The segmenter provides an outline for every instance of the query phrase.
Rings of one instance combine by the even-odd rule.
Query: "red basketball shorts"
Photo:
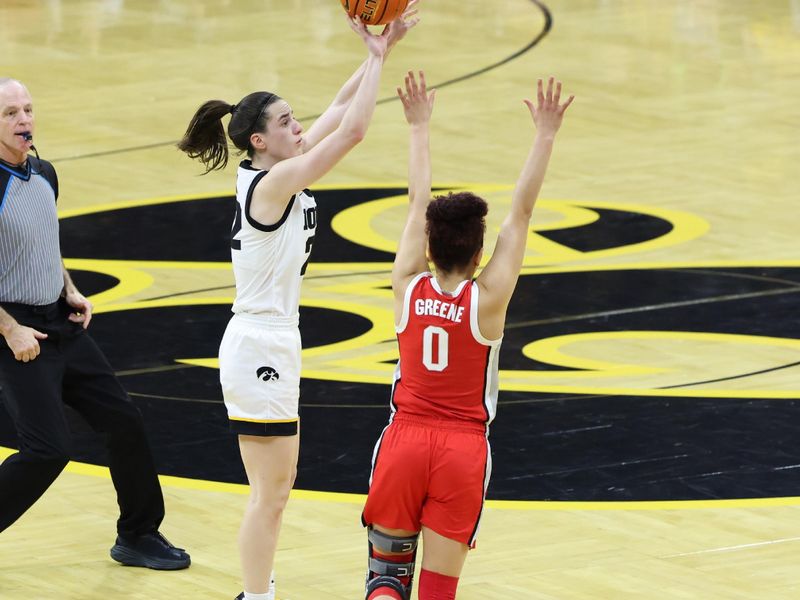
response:
[[[420,531],[422,524],[443,536],[473,547],[478,530],[486,491],[491,472],[491,455],[484,425],[396,415],[394,420],[384,431],[376,444],[369,493],[362,517],[364,525],[377,524],[387,528]]]

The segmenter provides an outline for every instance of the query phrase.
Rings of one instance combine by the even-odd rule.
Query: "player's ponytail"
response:
[[[228,128],[228,135],[236,148],[252,157],[254,152],[250,142],[250,136],[255,132],[265,131],[267,123],[267,108],[280,98],[271,92],[259,91],[247,95],[237,104],[232,105],[220,100],[211,100],[204,103],[197,111],[193,117],[182,140],[178,144],[178,148],[194,159],[199,159],[206,167],[206,173],[225,168],[229,158],[228,142],[222,122],[224,116],[230,113],[231,119]]]
[[[227,164],[229,156],[227,140],[223,125],[221,120],[224,115],[231,113],[233,106],[221,100],[210,100],[201,105],[193,117],[182,139],[178,144],[178,148],[193,159],[199,159],[206,167],[206,174],[212,170],[223,169]]]

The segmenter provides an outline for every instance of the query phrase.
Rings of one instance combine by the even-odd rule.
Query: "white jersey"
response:
[[[285,317],[295,317],[299,311],[300,288],[312,248],[316,226],[316,202],[307,190],[297,193],[290,199],[284,212],[278,222],[265,226],[251,218],[250,209],[254,188],[268,172],[252,168],[250,160],[244,160],[239,167],[237,177],[237,209],[231,236],[232,260],[236,284],[236,297],[232,309],[235,314],[244,313]]]

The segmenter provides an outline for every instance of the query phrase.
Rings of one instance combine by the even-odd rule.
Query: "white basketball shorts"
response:
[[[219,353],[220,377],[225,405],[227,409],[231,430],[239,434],[266,436],[289,436],[297,434],[299,418],[298,411],[301,362],[301,341],[297,317],[273,317],[239,313],[232,317],[223,336]]]

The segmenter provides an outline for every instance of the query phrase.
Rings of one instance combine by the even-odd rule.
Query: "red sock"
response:
[[[459,578],[448,576],[427,570],[422,569],[420,574],[418,594],[419,600],[455,600]]]
[[[395,563],[410,563],[414,558],[414,553],[412,552],[405,554],[386,554],[382,553],[373,547],[373,557],[380,559],[386,562]],[[370,594],[367,600],[373,600],[381,595],[385,595],[389,596],[394,600],[403,600],[401,595],[396,591],[387,587],[380,587]],[[405,586],[408,586],[410,580],[409,576],[396,578]]]
[[[379,596],[383,595],[391,597],[394,600],[403,600],[399,593],[391,588],[382,587],[377,589],[371,593],[367,600],[373,600]]]

